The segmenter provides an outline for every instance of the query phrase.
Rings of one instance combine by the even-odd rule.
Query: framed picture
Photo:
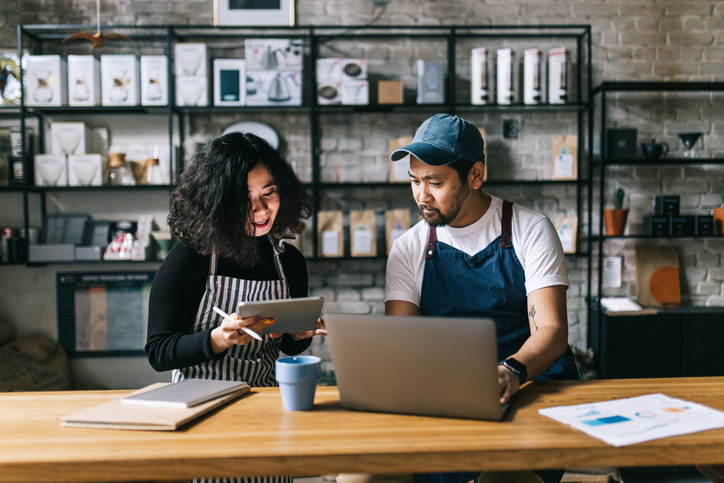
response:
[[[294,0],[214,0],[214,25],[219,26],[294,26]]]

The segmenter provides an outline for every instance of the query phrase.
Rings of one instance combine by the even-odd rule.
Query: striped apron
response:
[[[191,333],[196,333],[221,325],[223,318],[212,310],[215,305],[228,314],[236,313],[238,303],[244,301],[249,302],[290,298],[289,289],[279,257],[283,249],[282,244],[271,243],[274,249],[274,262],[280,280],[266,281],[245,280],[217,275],[218,259],[217,254],[211,254],[210,269],[205,291],[200,304]],[[253,340],[247,345],[235,345],[227,349],[225,356],[219,360],[214,360],[193,366],[174,370],[172,374],[173,383],[189,378],[246,381],[251,387],[272,387],[277,386],[274,373],[275,361],[279,357],[281,337],[273,339],[266,335],[262,335],[263,341]],[[292,483],[292,476],[271,476],[267,477],[193,479],[192,483]]]

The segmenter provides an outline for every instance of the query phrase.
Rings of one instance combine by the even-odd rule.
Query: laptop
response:
[[[330,351],[342,406],[346,408],[356,410],[488,420],[501,420],[510,404],[501,405],[497,373],[496,327],[492,319],[439,317],[401,317],[366,315],[325,314],[324,319],[327,328]]]

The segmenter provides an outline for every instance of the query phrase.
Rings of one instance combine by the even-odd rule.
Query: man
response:
[[[564,255],[557,233],[549,220],[540,214],[481,192],[485,169],[484,143],[478,128],[457,116],[438,114],[425,121],[418,130],[412,143],[392,153],[391,160],[397,161],[410,154],[410,175],[413,195],[424,219],[395,241],[388,258],[385,297],[385,314],[394,315],[492,317],[496,323],[499,361],[498,372],[501,403],[507,403],[524,382],[531,380],[578,379],[574,358],[568,345],[566,291],[570,283],[566,273]],[[429,475],[428,480],[468,482],[470,474]],[[559,481],[563,471],[555,470],[555,474],[540,474],[544,481]]]

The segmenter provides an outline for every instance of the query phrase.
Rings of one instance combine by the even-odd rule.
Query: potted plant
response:
[[[713,208],[713,213],[715,225],[715,232],[719,234],[724,234],[724,207]],[[724,192],[721,193],[722,204],[724,205]]]
[[[623,209],[624,198],[625,194],[623,189],[619,188],[614,193],[613,201],[614,209],[604,209],[604,217],[606,232],[607,236],[618,236],[623,234],[626,224],[628,213],[628,208]]]

